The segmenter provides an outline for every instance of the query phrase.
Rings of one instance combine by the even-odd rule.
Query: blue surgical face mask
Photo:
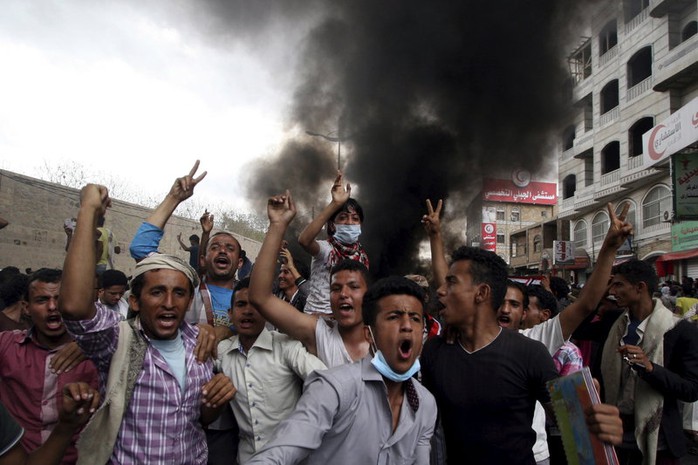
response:
[[[356,243],[361,233],[361,225],[354,225],[336,224],[335,229],[334,238],[341,243],[346,245],[350,245]]]
[[[421,366],[420,365],[419,359],[416,359],[412,366],[404,373],[397,373],[389,366],[380,350],[378,350],[371,362],[374,367],[386,378],[395,382],[403,382],[409,379],[420,370]]]

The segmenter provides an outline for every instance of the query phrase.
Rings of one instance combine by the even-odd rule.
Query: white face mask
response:
[[[347,225],[339,224],[335,225],[335,229],[334,238],[341,243],[346,245],[350,245],[356,243],[361,233],[361,225]]]

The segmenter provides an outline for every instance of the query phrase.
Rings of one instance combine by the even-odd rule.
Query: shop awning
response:
[[[684,260],[698,257],[698,248],[693,250],[675,252],[667,253],[662,255],[657,258],[657,262],[672,261]]]

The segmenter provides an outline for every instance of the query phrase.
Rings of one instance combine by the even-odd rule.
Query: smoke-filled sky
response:
[[[0,167],[15,170],[19,159],[30,162],[52,157],[75,158],[114,169],[164,195],[171,182],[198,157],[211,173],[198,189],[203,197],[243,200],[258,210],[266,197],[289,187],[295,194],[301,215],[297,227],[326,203],[331,182],[337,168],[336,144],[305,135],[306,129],[343,138],[341,166],[365,212],[364,241],[377,274],[412,272],[414,251],[424,235],[419,224],[425,198],[446,198],[449,217],[460,217],[484,175],[506,175],[516,168],[548,173],[555,162],[548,155],[558,132],[566,56],[575,39],[566,32],[572,14],[567,2],[506,0],[495,4],[478,1],[269,0],[64,2],[5,1],[0,19],[0,57],[5,65],[0,80]]]

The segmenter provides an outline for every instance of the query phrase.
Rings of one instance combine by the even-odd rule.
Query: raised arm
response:
[[[177,178],[174,183],[169,192],[164,199],[145,221],[161,229],[163,229],[172,214],[179,204],[193,195],[195,186],[206,176],[207,172],[203,172],[199,177],[194,177],[200,163],[198,159],[188,174],[182,177]]]
[[[177,238],[181,248],[185,251],[190,251],[191,248],[186,245],[183,241],[181,231],[179,234],[178,232]]]
[[[339,171],[335,179],[331,191],[332,200],[311,222],[300,234],[298,238],[299,244],[309,253],[313,256],[317,255],[319,251],[319,246],[316,241],[316,237],[321,232],[322,228],[339,209],[349,200],[351,192],[351,187],[348,182],[344,188],[343,181],[343,174]]]
[[[207,244],[209,240],[210,236],[214,223],[214,215],[205,210],[204,214],[200,217],[200,222],[202,229],[202,234],[199,246],[199,253],[198,262],[201,263],[201,259],[206,255]]]
[[[206,176],[207,172],[203,172],[199,177],[194,177],[199,165],[198,159],[188,174],[175,180],[169,192],[160,204],[156,208],[146,219],[137,232],[132,241],[130,247],[131,256],[138,261],[157,251],[164,227],[176,208],[179,204],[193,195],[195,186]]]
[[[272,287],[275,276],[275,265],[280,245],[287,227],[295,216],[296,210],[290,192],[286,191],[285,195],[272,196],[268,201],[267,210],[270,222],[268,231],[263,242],[252,272],[249,290],[249,299],[262,316],[281,331],[304,344],[311,354],[317,355],[315,333],[316,321],[314,317],[300,312],[290,304],[274,296],[272,292]]]
[[[96,248],[94,238],[94,233],[98,218],[104,215],[111,202],[106,187],[93,184],[89,184],[81,190],[80,207],[77,222],[64,264],[60,296],[58,306],[63,317],[67,319],[82,320],[91,319],[96,311],[94,303],[94,283],[96,256]]]
[[[300,287],[300,283],[297,281],[302,278],[301,273],[297,270],[292,254],[288,248],[282,247],[280,251],[280,255],[286,259],[286,265],[293,278],[296,285]]]
[[[433,285],[437,288],[441,287],[445,282],[445,278],[448,273],[448,265],[445,256],[443,241],[440,224],[440,215],[443,204],[442,200],[438,201],[436,209],[433,208],[431,201],[426,199],[427,213],[423,216],[421,221],[429,237],[432,260],[433,280]]]
[[[564,339],[568,339],[576,328],[583,322],[588,315],[595,311],[598,304],[605,294],[617,250],[633,232],[633,226],[625,220],[629,207],[629,203],[625,204],[620,214],[615,214],[612,204],[608,202],[607,206],[610,219],[610,226],[605,238],[592,274],[575,301],[563,310],[559,315],[560,323]]]

